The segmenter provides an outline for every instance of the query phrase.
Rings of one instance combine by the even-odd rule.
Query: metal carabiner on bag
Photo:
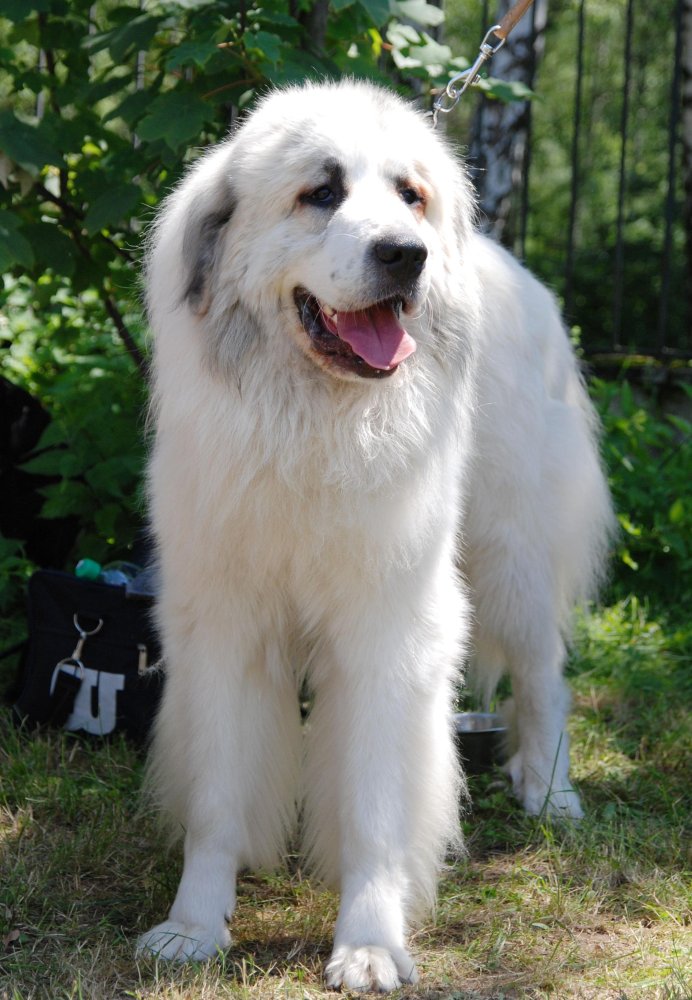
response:
[[[87,638],[96,634],[100,631],[104,623],[103,619],[99,619],[96,627],[90,630],[86,630],[80,625],[78,615],[73,614],[73,623],[79,638],[71,656],[64,658],[57,663],[52,674],[50,689],[50,695],[54,695],[59,672],[73,670],[72,676],[78,677],[80,681],[84,679],[85,673],[85,668],[81,658]]]

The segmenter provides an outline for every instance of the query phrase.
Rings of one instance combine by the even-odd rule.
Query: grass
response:
[[[606,1000],[681,1000],[692,996],[692,955],[690,863],[690,656],[692,631],[668,624],[631,598],[580,621],[570,672],[575,704],[572,721],[573,773],[585,801],[588,817],[577,826],[560,826],[525,817],[512,800],[500,771],[474,781],[472,811],[465,821],[469,858],[451,868],[441,883],[437,913],[411,937],[422,982],[397,994],[410,1000],[471,1000],[475,998],[596,998]],[[298,857],[289,857],[286,873],[242,877],[232,928],[235,944],[229,955],[207,966],[173,967],[151,960],[133,961],[134,935],[164,914],[175,893],[181,858],[162,849],[152,819],[139,811],[142,756],[124,741],[95,744],[53,732],[34,739],[13,730],[6,709],[0,715],[0,1000],[205,1000],[289,998],[313,1000],[330,996],[322,987],[321,970],[328,953],[338,900],[303,874]]]

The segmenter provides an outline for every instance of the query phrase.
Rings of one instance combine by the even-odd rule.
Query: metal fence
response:
[[[515,165],[511,204],[501,211],[491,203],[487,225],[559,293],[568,322],[579,327],[586,352],[644,354],[664,359],[691,356],[690,232],[685,234],[683,220],[683,145],[681,131],[684,0],[653,5],[642,0],[627,0],[606,5],[595,0],[539,0],[532,9],[528,53],[519,72],[535,91],[536,98],[522,104],[513,153]],[[480,95],[466,125],[469,137],[469,163],[478,180],[482,201],[487,154],[484,116],[498,114],[492,103]],[[479,4],[479,38],[498,13],[498,7],[487,0]],[[503,142],[502,125],[494,133],[494,142]],[[514,129],[519,115],[513,110],[510,129]],[[561,211],[548,210],[557,201]]]

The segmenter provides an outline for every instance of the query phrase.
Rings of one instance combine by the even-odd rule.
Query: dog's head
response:
[[[434,321],[456,281],[464,238],[470,224],[471,200],[463,173],[426,120],[388,92],[353,82],[301,87],[273,93],[265,99],[232,138],[202,159],[171,199],[157,232],[151,270],[153,281],[175,281],[182,308],[190,309],[208,329],[211,343],[237,361],[256,338],[272,338],[281,359],[297,349],[332,376],[355,381],[390,377],[418,348],[435,338]],[[158,247],[174,242],[179,257],[163,252],[160,266],[155,265]]]

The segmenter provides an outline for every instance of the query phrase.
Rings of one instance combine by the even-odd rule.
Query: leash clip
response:
[[[501,24],[496,24],[488,30],[479,48],[479,54],[473,64],[450,79],[445,88],[437,98],[433,106],[433,127],[437,126],[438,117],[439,113],[448,114],[455,108],[462,96],[469,87],[477,84],[480,79],[479,73],[482,66],[506,43],[506,34],[498,34],[502,29]],[[494,36],[496,44],[491,44],[490,39]],[[461,87],[457,88],[457,83],[462,83]]]

